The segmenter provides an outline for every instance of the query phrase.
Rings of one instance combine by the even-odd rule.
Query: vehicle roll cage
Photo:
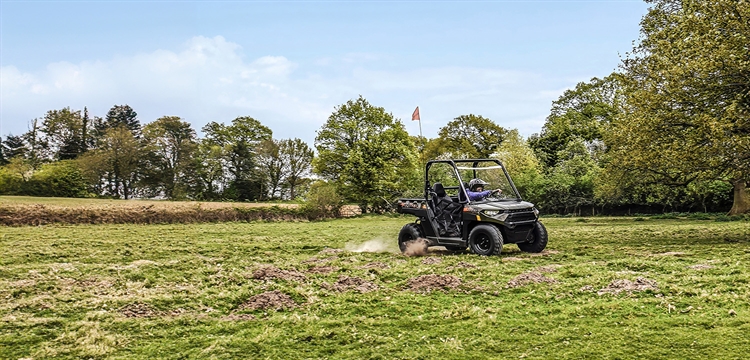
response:
[[[463,204],[470,202],[468,194],[463,181],[458,170],[460,167],[456,164],[471,164],[471,168],[460,168],[463,170],[473,170],[473,178],[477,178],[477,170],[488,169],[486,168],[477,168],[478,163],[483,163],[492,162],[496,163],[503,172],[505,177],[516,195],[516,201],[522,201],[521,195],[515,186],[504,165],[498,159],[462,159],[458,160],[431,160],[426,164],[425,173],[425,184],[424,195],[426,200],[432,190],[429,180],[429,169],[433,164],[442,163],[449,164],[453,171],[454,176],[458,179],[459,186],[444,186],[445,189],[457,189],[464,194],[466,201],[458,201]]]

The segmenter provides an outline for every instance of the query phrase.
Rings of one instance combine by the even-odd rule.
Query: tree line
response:
[[[317,132],[313,149],[299,139],[274,140],[270,129],[251,117],[238,117],[227,124],[212,122],[201,129],[205,137],[199,139],[187,121],[167,115],[141,127],[135,111],[126,105],[113,106],[104,118],[89,117],[87,110],[50,110],[42,119],[33,120],[28,133],[2,139],[0,193],[63,196],[160,197],[172,199],[222,200],[323,199],[329,203],[356,202],[363,211],[386,211],[398,196],[421,196],[424,162],[434,158],[498,158],[505,163],[522,195],[547,212],[583,214],[676,211],[728,211],[732,214],[750,213],[750,47],[750,6],[746,0],[719,0],[712,2],[685,0],[648,0],[651,6],[641,22],[641,36],[615,73],[578,84],[554,101],[542,130],[526,139],[515,129],[505,129],[490,119],[475,114],[459,115],[440,129],[435,139],[408,135],[401,120],[360,96],[336,107],[324,125]]]

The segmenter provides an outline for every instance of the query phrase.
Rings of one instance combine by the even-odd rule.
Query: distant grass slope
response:
[[[545,219],[550,235],[549,251],[539,255],[520,253],[515,245],[508,245],[499,258],[433,251],[426,257],[406,257],[394,252],[362,253],[334,250],[366,247],[394,251],[397,232],[411,217],[370,217],[306,223],[237,223],[174,225],[107,225],[0,227],[0,358],[324,358],[347,359],[372,358],[437,358],[460,359],[489,358],[558,358],[581,359],[689,358],[746,359],[750,329],[750,222],[597,218],[582,222],[565,218]],[[281,310],[255,308],[265,305],[299,305]]]

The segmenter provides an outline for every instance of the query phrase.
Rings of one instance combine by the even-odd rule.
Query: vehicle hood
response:
[[[470,205],[479,210],[496,210],[501,211],[518,210],[522,210],[534,208],[534,204],[529,202],[523,201],[494,201],[490,202],[475,202]]]

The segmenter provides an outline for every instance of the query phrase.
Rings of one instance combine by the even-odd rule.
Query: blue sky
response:
[[[482,115],[507,128],[517,128],[525,137],[540,130],[552,102],[578,82],[611,74],[638,37],[640,20],[648,9],[643,1],[167,1],[1,1],[0,17],[0,135],[25,133],[31,119],[41,117],[49,110],[65,107],[80,109],[87,106],[91,115],[104,116],[112,105],[130,104],[143,124],[165,115],[178,115],[198,130],[209,121],[228,122],[238,116],[252,116],[271,128],[276,138],[301,138],[312,145],[316,132],[337,106],[360,95],[403,120],[410,134],[419,134],[418,122],[409,121],[412,110],[419,104],[424,135],[434,137],[439,129],[456,116],[472,113]]]

